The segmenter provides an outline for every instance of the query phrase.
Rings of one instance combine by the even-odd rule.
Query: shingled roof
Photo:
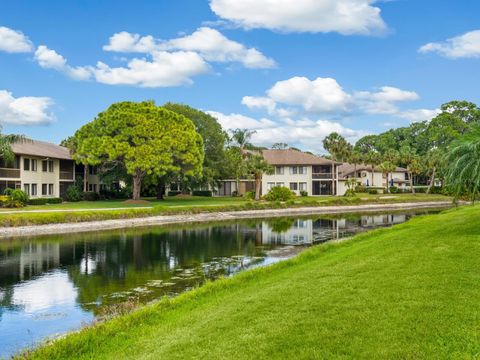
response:
[[[51,143],[35,140],[27,140],[23,142],[12,144],[12,149],[15,154],[22,155],[36,156],[55,159],[72,160],[69,149],[68,148]]]
[[[271,165],[329,165],[332,163],[331,160],[297,150],[291,149],[279,150],[281,149],[274,149],[270,150],[262,150],[263,156],[267,162]]]

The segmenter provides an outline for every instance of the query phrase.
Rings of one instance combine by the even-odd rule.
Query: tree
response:
[[[264,173],[269,174],[273,174],[274,168],[267,163],[262,155],[253,154],[248,156],[246,166],[248,173],[252,175],[255,181],[255,200],[260,200],[261,186],[262,177]]]
[[[124,102],[113,104],[105,111],[99,114],[94,120],[80,128],[75,135],[77,147],[73,156],[75,160],[80,160],[90,165],[98,165],[106,161],[115,161],[123,164],[127,172],[133,179],[133,200],[139,200],[142,182],[146,175],[161,176],[184,169],[186,175],[197,175],[201,173],[204,154],[202,137],[196,132],[193,122],[183,116],[163,108],[155,106],[153,102],[147,101],[138,103],[130,102]]]
[[[479,123],[480,121],[480,108],[475,104],[471,102],[465,101],[451,101],[444,104],[441,107],[442,112],[450,114],[460,119],[464,122],[468,124]]]
[[[278,143],[274,143],[272,146],[272,149],[282,150],[290,148],[289,147],[287,143],[279,142]]]
[[[244,154],[244,150],[253,146],[250,142],[252,136],[257,132],[253,130],[243,129],[235,129],[231,131],[232,135],[231,138],[231,142],[236,146],[238,146],[242,154],[243,156]]]
[[[470,133],[457,140],[451,145],[446,156],[446,161],[448,164],[448,168],[446,172],[446,180],[447,184],[453,191],[456,201],[461,195],[466,194],[473,203],[475,201],[480,189],[480,126],[475,126]]]
[[[381,163],[381,159],[379,153],[373,150],[368,152],[368,153],[364,155],[364,159],[367,164],[371,166],[371,184],[370,186],[374,187],[374,179],[375,167]]]
[[[217,185],[219,180],[225,179],[230,174],[225,172],[226,161],[225,146],[228,139],[228,134],[222,128],[216,118],[204,112],[183,104],[170,103],[166,103],[163,107],[184,116],[193,122],[197,131],[203,139],[204,153],[203,169],[201,179],[193,179],[194,185],[201,184],[208,184],[213,187]]]
[[[431,149],[423,158],[422,166],[424,171],[427,175],[429,177],[429,181],[426,193],[429,194],[433,185],[435,181],[436,176],[440,167],[441,167],[443,155],[442,157],[442,151],[439,149]]]
[[[400,149],[399,156],[399,162],[406,166],[409,179],[409,184],[412,191],[415,195],[415,190],[413,186],[413,176],[419,173],[421,169],[419,160],[413,149],[409,145],[404,146]]]
[[[388,175],[395,170],[396,167],[394,163],[387,161],[383,161],[379,166],[379,168],[382,173],[386,178],[386,190],[388,194],[390,192],[389,187],[390,187],[389,182],[389,177]]]
[[[0,124],[0,155],[3,159],[6,164],[10,164],[14,162],[15,158],[15,155],[12,150],[12,144],[20,143],[28,141],[23,135],[18,135],[12,134],[6,135],[1,133],[2,131],[2,127]]]
[[[339,133],[333,132],[323,139],[323,147],[329,152],[331,157],[332,176],[334,172],[334,166],[335,162],[340,161],[345,161],[348,157],[349,151],[351,151],[351,146]]]
[[[364,157],[361,153],[354,149],[353,148],[348,157],[348,162],[354,165],[354,176],[356,179],[357,175],[357,165],[362,163],[364,161]]]

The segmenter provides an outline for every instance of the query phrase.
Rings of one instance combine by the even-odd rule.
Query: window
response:
[[[53,195],[54,193],[54,184],[49,184],[48,187],[48,195]]]
[[[283,175],[284,173],[284,167],[282,166],[277,166],[276,169],[276,174],[279,175]]]
[[[298,167],[294,166],[292,167],[290,167],[290,174],[297,174],[298,172]]]
[[[267,183],[267,191],[271,190],[274,186],[275,188],[275,183],[271,182]]]
[[[31,184],[31,194],[32,196],[36,196],[37,194],[37,184]]]
[[[24,158],[24,169],[25,171],[29,171],[30,169],[30,159],[28,158]]]
[[[54,172],[54,161],[52,160],[48,160],[48,171],[50,172]]]
[[[299,190],[298,189],[298,183],[290,183],[290,190],[295,191]]]
[[[31,171],[37,171],[37,160],[35,159],[31,159]]]
[[[42,184],[42,195],[48,195],[48,185],[46,184]]]
[[[93,192],[97,192],[97,184],[93,184]]]
[[[48,160],[42,160],[42,170],[43,172],[47,172],[48,164]],[[43,188],[43,185],[42,186]]]
[[[307,183],[305,182],[300,182],[299,185],[299,190],[302,191],[307,191]]]
[[[276,185],[276,187],[283,187],[284,185],[284,183],[282,182],[277,182]]]
[[[28,195],[30,195],[30,185],[28,184],[24,184],[24,192]]]
[[[307,174],[307,167],[303,166],[299,166],[301,167],[298,167],[298,174]]]

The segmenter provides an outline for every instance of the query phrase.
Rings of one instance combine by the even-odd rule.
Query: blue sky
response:
[[[321,139],[331,131],[338,131],[352,141],[367,133],[375,133],[432,117],[442,103],[457,98],[479,103],[480,27],[478,16],[480,3],[472,1],[397,0],[393,1],[349,0],[226,0],[120,1],[97,0],[69,1],[51,0],[47,2],[19,0],[2,3],[0,15],[0,119],[6,132],[22,133],[34,138],[56,142],[74,133],[76,129],[116,101],[153,99],[159,104],[169,101],[184,103],[213,113],[225,128],[251,128],[257,130],[254,141],[267,146],[279,141],[308,150],[321,151]]]

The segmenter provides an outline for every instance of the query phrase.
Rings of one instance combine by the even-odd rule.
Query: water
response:
[[[387,214],[371,216],[350,215],[346,218],[336,219],[320,216],[296,218],[278,218],[174,227],[157,227],[68,235],[0,240],[0,358],[9,356],[23,349],[32,347],[42,341],[90,323],[96,318],[110,316],[123,308],[118,305],[147,303],[165,296],[172,296],[202,284],[207,280],[232,275],[245,269],[270,264],[293,256],[306,247],[334,239],[346,237],[355,233],[378,227],[405,222],[412,214]]]

